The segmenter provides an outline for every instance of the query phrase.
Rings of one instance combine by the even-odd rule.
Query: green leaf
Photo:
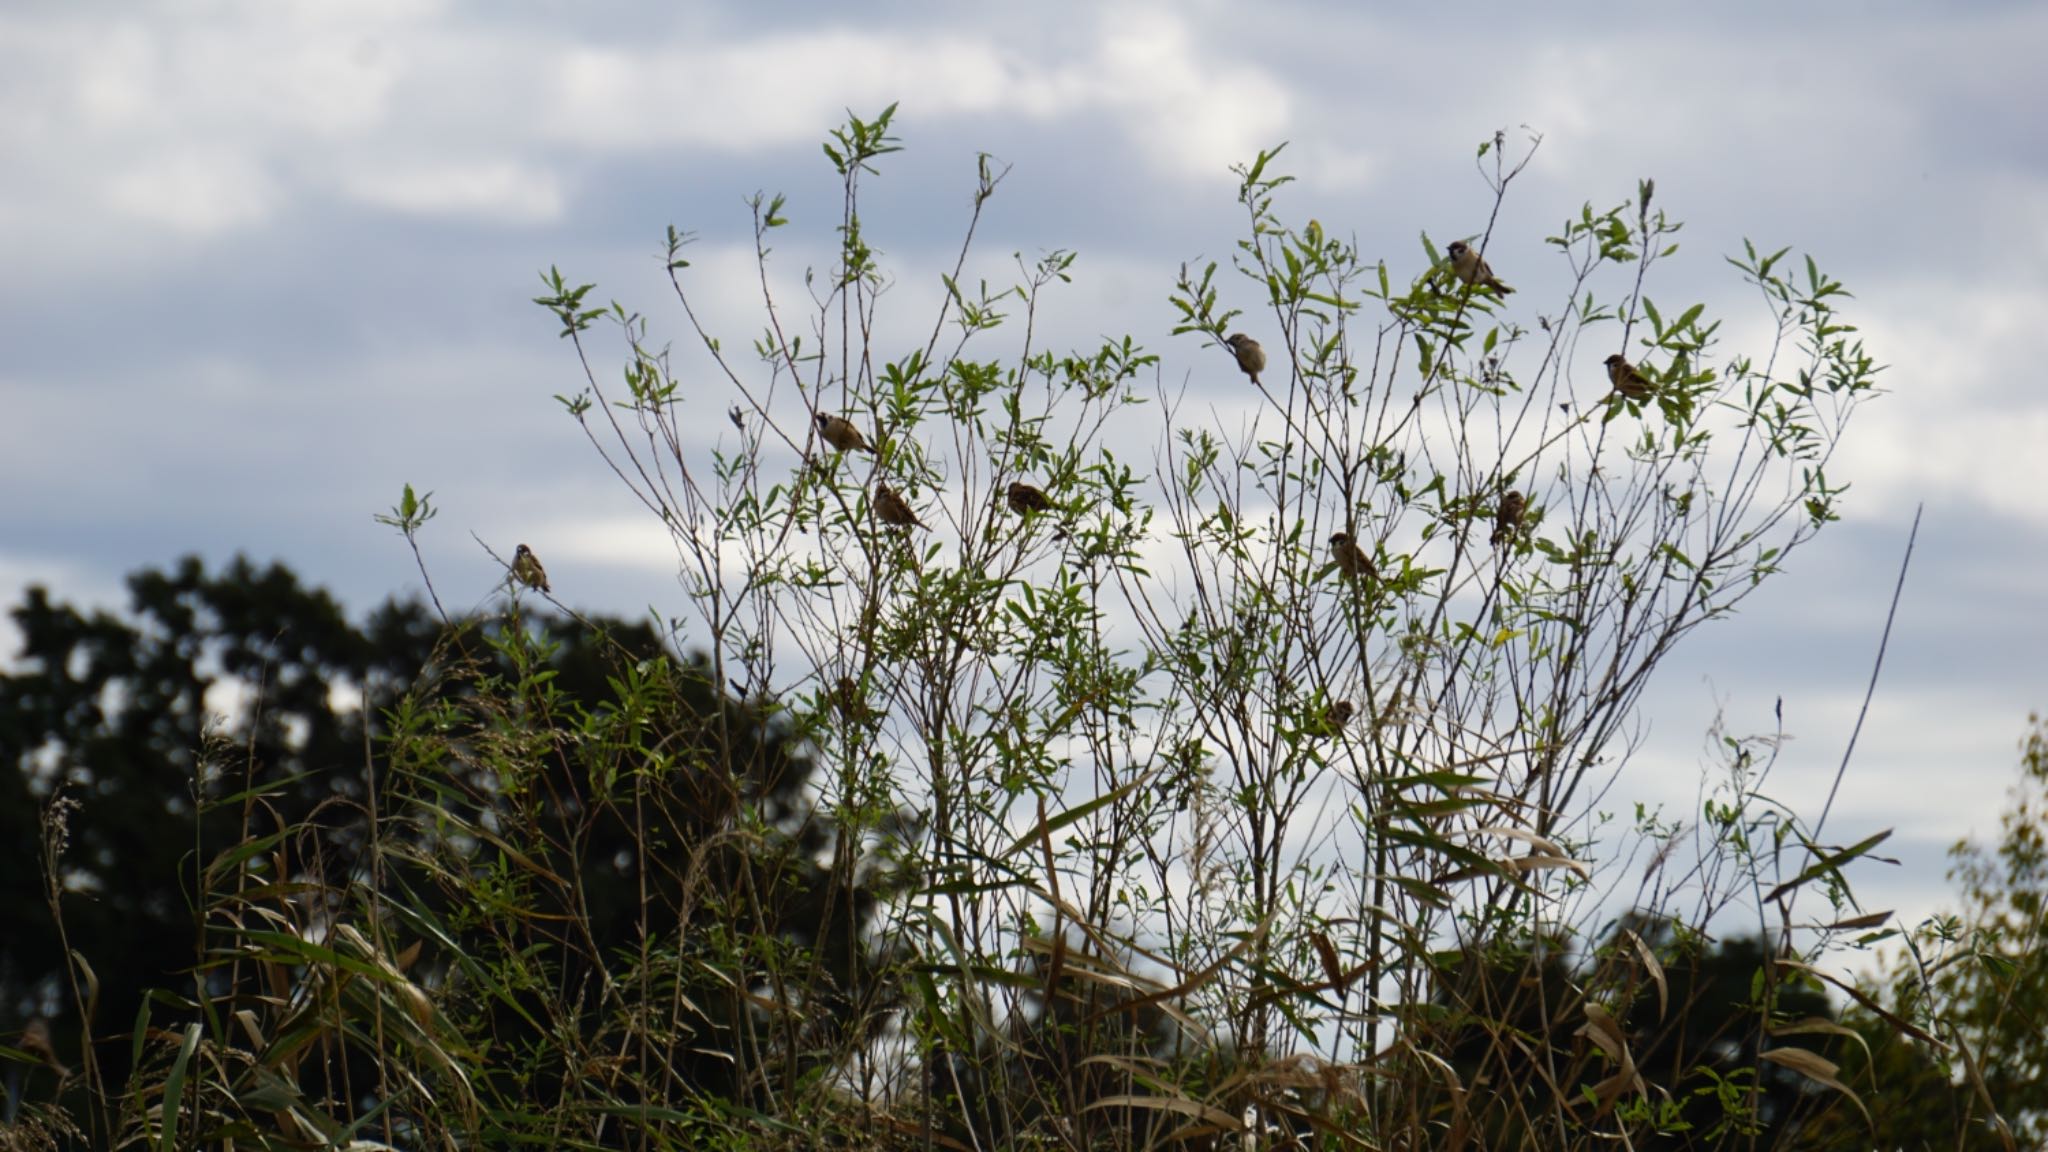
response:
[[[179,1130],[184,1089],[190,1064],[202,1037],[201,1025],[195,1021],[186,1027],[183,1043],[168,1072],[165,1083],[159,1134],[159,1152],[173,1152],[178,1146],[177,1135]]]
[[[1823,853],[1792,880],[1778,885],[1765,898],[1765,904],[1775,902],[1779,897],[1821,876],[1838,874],[1842,866],[1868,853],[1891,836],[1894,830],[1885,829],[1847,848],[1831,853]],[[1816,850],[1816,846],[1806,843],[1808,850]]]

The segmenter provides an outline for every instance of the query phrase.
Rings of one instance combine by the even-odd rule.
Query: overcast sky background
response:
[[[2048,5],[1842,3],[1657,6],[1478,4],[1358,10],[1333,3],[936,5],[627,3],[225,2],[111,5],[13,1],[0,20],[0,597],[39,581],[74,602],[120,604],[123,574],[188,553],[283,560],[357,609],[418,586],[406,548],[372,520],[410,482],[436,494],[427,555],[450,606],[482,602],[498,575],[468,537],[535,544],[566,601],[611,612],[683,614],[671,550],[549,397],[581,385],[569,350],[531,298],[549,264],[652,316],[657,336],[686,339],[661,272],[665,226],[700,232],[695,283],[730,345],[754,336],[745,195],[763,189],[792,197],[782,267],[793,274],[830,235],[837,194],[817,144],[842,115],[896,103],[906,150],[870,186],[868,227],[919,322],[963,225],[978,150],[1015,165],[983,223],[983,254],[1077,249],[1076,283],[1053,297],[1042,328],[1055,348],[1129,331],[1198,402],[1241,398],[1242,379],[1195,339],[1169,337],[1171,277],[1182,260],[1226,257],[1242,220],[1229,167],[1285,139],[1286,215],[1312,217],[1412,277],[1424,228],[1441,242],[1483,228],[1489,195],[1472,170],[1473,146],[1499,128],[1545,137],[1488,250],[1492,263],[1534,301],[1566,275],[1542,240],[1584,201],[1619,204],[1649,175],[1687,244],[1657,295],[1706,299],[1738,332],[1763,318],[1721,258],[1745,238],[1810,251],[1857,295],[1850,306],[1891,392],[1859,415],[1834,474],[1855,484],[1835,525],[1734,620],[1696,632],[1645,704],[1650,739],[1634,772],[1686,810],[1717,709],[1734,732],[1768,731],[1777,698],[1793,735],[1772,790],[1808,813],[1827,792],[1864,690],[1915,505],[1927,510],[1877,699],[1828,833],[1842,844],[1889,825],[1903,869],[1862,868],[1863,894],[1914,919],[1942,899],[1943,849],[1960,835],[1992,832],[2030,709],[2048,707],[2048,403],[2037,362],[2048,288]]]

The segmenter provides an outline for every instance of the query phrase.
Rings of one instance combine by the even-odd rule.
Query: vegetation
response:
[[[2023,744],[2019,776],[2001,816],[1999,841],[1992,847],[1966,841],[1953,846],[1951,878],[1961,883],[1961,910],[1934,918],[1901,937],[1904,948],[1877,987],[1869,988],[1848,1019],[1865,1039],[1859,1047],[1844,1050],[1844,1068],[1851,1074],[1866,1075],[1885,1088],[1873,1105],[1886,1146],[2041,1147],[2048,1139],[2048,903],[2048,723],[2035,716]]]
[[[50,1043],[23,1045],[14,1143],[615,1147],[1318,1148],[1868,1147],[1894,1072],[1954,1086],[1929,1065],[1848,1064],[1882,1025],[1974,1052],[2009,1015],[1972,1016],[1921,954],[1921,998],[1837,1020],[1823,989],[1829,958],[1882,936],[1842,871],[1883,837],[1842,848],[1764,796],[1775,740],[1727,739],[1725,768],[1696,817],[1611,819],[1599,799],[1627,762],[1643,687],[1680,639],[1751,595],[1836,515],[1832,452],[1879,371],[1836,309],[1847,294],[1811,262],[1749,247],[1731,262],[1775,327],[1764,347],[1727,352],[1705,307],[1655,297],[1678,232],[1645,180],[1624,204],[1586,208],[1552,235],[1569,291],[1526,303],[1480,262],[1490,230],[1431,239],[1405,269],[1284,212],[1278,151],[1239,171],[1245,230],[1228,261],[1185,269],[1170,293],[1190,374],[1237,408],[1196,410],[1155,353],[1122,336],[1073,352],[1044,348],[1041,323],[1078,261],[1056,250],[997,280],[971,245],[1004,172],[980,157],[960,249],[930,317],[902,319],[862,215],[864,180],[896,150],[891,111],[834,130],[824,152],[842,181],[833,264],[808,271],[803,310],[775,291],[774,242],[795,216],[782,196],[752,201],[763,327],[747,346],[701,326],[686,232],[668,238],[681,352],[639,314],[554,271],[543,295],[582,373],[564,408],[678,548],[690,614],[661,628],[535,613],[548,579],[509,565],[501,611],[474,620],[393,604],[360,631],[280,570],[138,577],[134,626],[30,600],[22,674],[6,678],[4,747],[26,769],[2,818],[18,821],[10,922],[40,925],[5,953],[6,1011],[45,1021]],[[1528,160],[1497,137],[1478,150],[1497,212]],[[1952,1090],[1926,1140],[1996,1137]],[[417,548],[434,508],[411,488],[384,519]],[[232,727],[203,727],[211,688],[243,685]],[[139,864],[156,888],[93,901]],[[1739,910],[1760,933],[1716,942],[1710,932]]]

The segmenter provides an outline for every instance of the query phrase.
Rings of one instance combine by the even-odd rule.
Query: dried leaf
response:
[[[1870,1048],[1864,1036],[1854,1029],[1821,1017],[1808,1017],[1792,1023],[1769,1028],[1769,1034],[1774,1037],[1814,1034],[1841,1036],[1854,1041],[1864,1052],[1867,1060],[1870,1055]]]
[[[1657,989],[1659,1007],[1658,1012],[1660,1021],[1668,1012],[1668,985],[1665,973],[1653,950],[1632,930],[1623,930]]]
[[[1566,857],[1533,855],[1503,858],[1496,862],[1504,867],[1519,873],[1556,869],[1568,869],[1589,880],[1592,875],[1591,869],[1583,863]]]
[[[1759,1058],[1794,1070],[1807,1078],[1834,1090],[1847,1097],[1865,1117],[1867,1123],[1874,1123],[1869,1112],[1855,1092],[1837,1080],[1838,1066],[1811,1050],[1797,1047],[1782,1047],[1760,1053]]]
[[[1819,969],[1796,960],[1780,957],[1775,961],[1779,966],[1806,973],[1841,990],[1847,996],[1898,1030],[1928,1045],[1937,1052],[1946,1053],[1954,1050],[1953,1046],[1935,1037],[1903,1017],[1890,1011],[1862,990]]]
[[[1319,930],[1310,934],[1310,940],[1316,950],[1328,981],[1342,995],[1348,993],[1349,978],[1344,972],[1340,956],[1326,933]]]
[[[1631,1090],[1647,1095],[1647,1089],[1638,1073],[1621,1027],[1604,1005],[1588,1001],[1582,1007],[1586,1022],[1574,1034],[1586,1037],[1619,1066],[1614,1073],[1593,1087],[1603,1113],[1624,1094]]]
[[[1115,1107],[1141,1108],[1184,1115],[1215,1125],[1227,1131],[1238,1132],[1244,1130],[1242,1121],[1228,1113],[1197,1101],[1180,1097],[1119,1095],[1098,1099],[1085,1106],[1081,1111],[1091,1111]]]
[[[1567,852],[1554,842],[1517,827],[1500,825],[1491,825],[1477,829],[1475,835],[1495,835],[1525,843],[1543,855],[1559,857],[1569,856]]]

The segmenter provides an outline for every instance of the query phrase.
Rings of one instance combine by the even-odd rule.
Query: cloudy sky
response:
[[[1916,505],[1926,512],[1887,663],[1828,837],[1845,843],[1889,825],[1904,869],[1863,872],[1865,893],[1916,916],[1941,896],[1942,849],[1959,835],[1992,830],[2029,709],[2048,708],[2048,400],[2027,349],[2048,312],[2048,8],[2026,4],[1762,3],[1688,7],[1492,4],[1374,7],[1331,3],[938,5],[736,4],[222,0],[122,5],[16,0],[0,12],[0,553],[0,596],[38,581],[77,601],[118,603],[123,573],[188,553],[282,559],[360,608],[417,586],[409,554],[370,518],[413,482],[443,508],[426,542],[438,585],[458,605],[483,601],[496,574],[468,537],[535,543],[569,601],[618,612],[679,614],[673,554],[550,397],[579,387],[574,360],[531,300],[548,265],[650,314],[658,337],[684,337],[661,274],[661,236],[669,224],[699,232],[699,292],[730,341],[752,338],[745,195],[781,190],[813,244],[827,242],[837,200],[817,144],[840,116],[897,103],[904,151],[871,186],[869,228],[914,306],[957,245],[977,151],[1015,165],[983,224],[985,253],[1078,250],[1075,279],[1043,317],[1053,346],[1129,331],[1195,394],[1242,386],[1191,338],[1171,338],[1167,292],[1182,260],[1226,257],[1242,220],[1229,167],[1284,139],[1290,217],[1313,217],[1412,275],[1422,229],[1441,241],[1482,228],[1489,195],[1472,170],[1473,145],[1499,129],[1544,140],[1488,251],[1531,299],[1566,275],[1541,240],[1584,201],[1619,204],[1645,175],[1687,229],[1665,293],[1705,299],[1750,331],[1761,315],[1719,258],[1742,244],[1798,245],[1844,281],[1889,393],[1860,414],[1835,473],[1855,485],[1836,524],[1734,620],[1696,633],[1645,705],[1650,738],[1636,771],[1688,802],[1717,710],[1734,732],[1765,731],[1780,697],[1793,739],[1772,783],[1777,796],[1811,811],[1832,780],[1865,686]]]

